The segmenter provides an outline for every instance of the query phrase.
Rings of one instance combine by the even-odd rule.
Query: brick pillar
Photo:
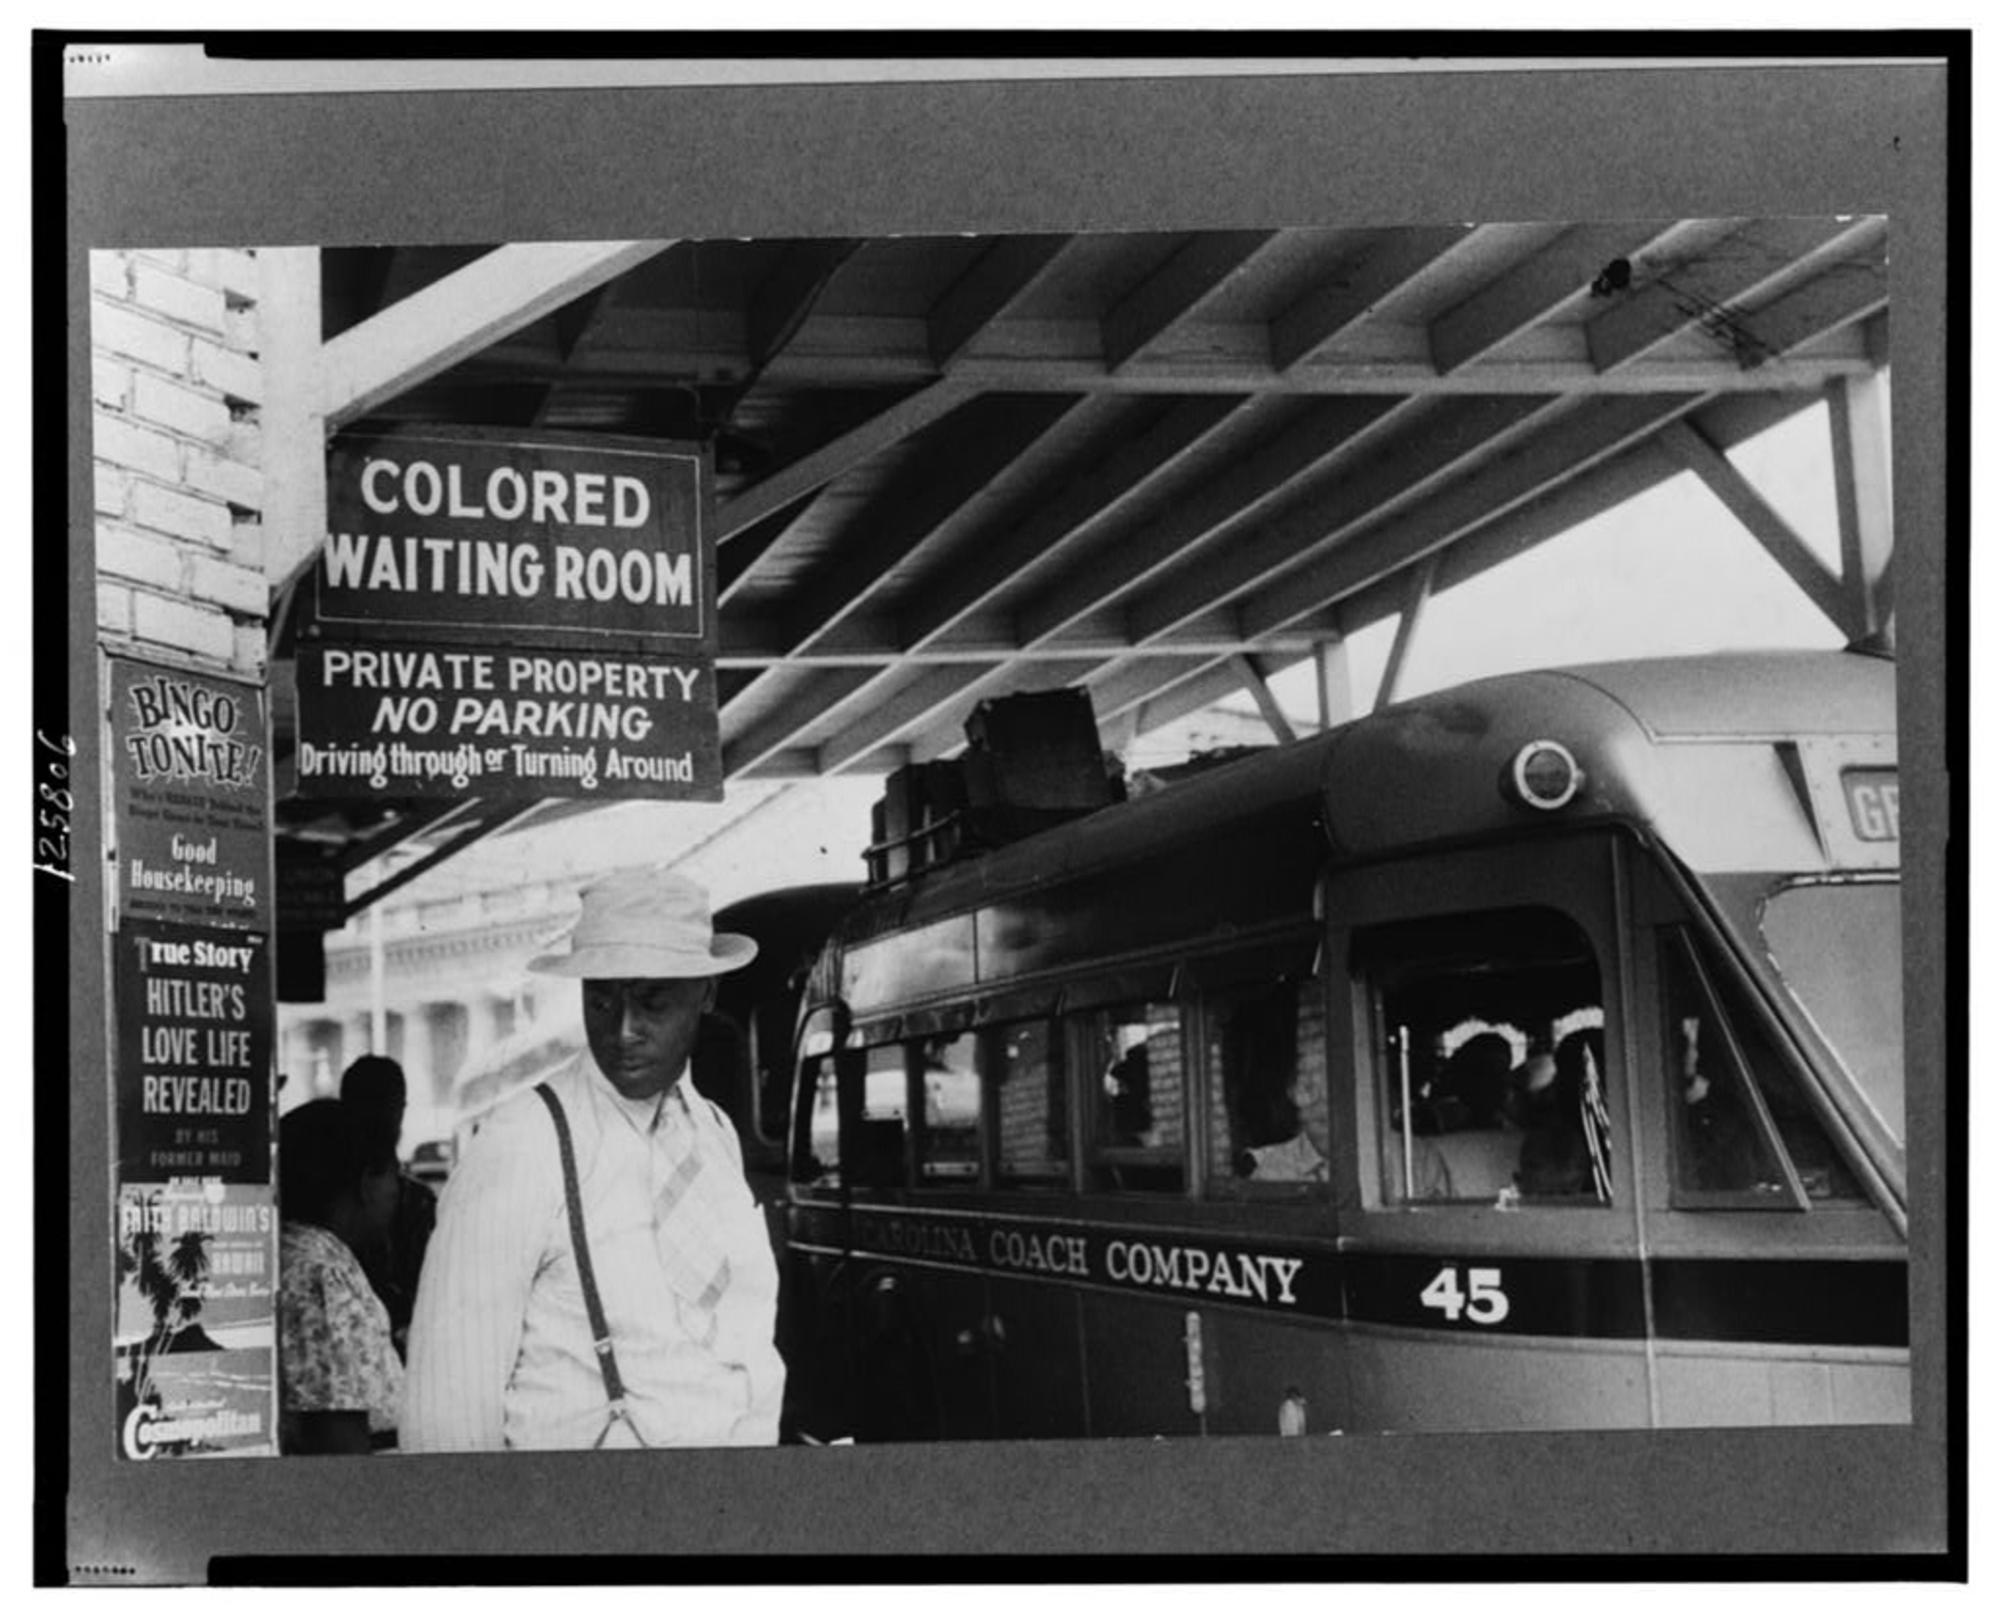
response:
[[[215,670],[255,675],[264,671],[268,590],[265,578],[258,412],[263,393],[256,308],[257,264],[253,253],[233,250],[92,253],[91,258],[96,552],[100,636],[115,648],[174,651]]]
[[[93,251],[89,257],[95,600],[99,649],[129,659],[119,665],[257,683],[265,682],[269,605],[262,513],[270,503],[258,418],[266,391],[259,318],[259,265],[249,251]],[[276,1452],[275,1317],[244,1320],[234,1344],[214,1347],[240,1397],[246,1378],[263,1380],[264,1399],[245,1453]],[[222,1190],[242,1205],[274,1206],[276,1118],[262,1150],[244,1139],[253,1175]],[[114,1153],[109,1174],[116,1195],[151,1187],[143,1179],[128,1183]],[[262,886],[268,886],[270,861],[238,854]],[[267,896],[258,927],[269,957],[272,907]],[[269,767],[271,736],[243,733]],[[114,1052],[115,1080],[123,1097],[139,1074],[119,1068]],[[274,1273],[278,1255],[273,1218],[264,1269]],[[172,1157],[144,1139],[141,1145],[165,1172]],[[238,1349],[258,1331],[268,1347],[261,1355]],[[119,759],[106,759],[106,790],[118,783]],[[289,1048],[270,1051],[294,1074]],[[288,1086],[278,1110],[302,1101]],[[254,800],[261,809],[268,798],[259,780]],[[174,1392],[161,1405],[172,1416]]]

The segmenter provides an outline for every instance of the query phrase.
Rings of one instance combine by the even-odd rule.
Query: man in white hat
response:
[[[773,1343],[778,1278],[766,1226],[743,1180],[740,1144],[726,1114],[696,1091],[688,1073],[700,1015],[714,999],[714,977],[749,964],[757,949],[751,938],[713,932],[705,892],[685,878],[665,873],[618,877],[587,889],[566,951],[532,959],[530,970],[581,979],[588,1050],[535,1089],[504,1101],[483,1124],[445,1188],[416,1303],[400,1439],[405,1451],[773,1444],[777,1432],[785,1369]]]

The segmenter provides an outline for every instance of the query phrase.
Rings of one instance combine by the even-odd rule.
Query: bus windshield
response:
[[[1904,1133],[1900,885],[1891,881],[1793,884],[1771,896],[1761,916],[1761,929],[1774,963],[1864,1098],[1900,1146]]]

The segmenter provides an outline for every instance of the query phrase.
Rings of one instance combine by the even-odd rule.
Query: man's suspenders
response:
[[[639,1433],[626,1406],[626,1395],[595,1278],[587,1240],[573,1146],[565,1112],[557,1095],[546,1082],[534,1088],[548,1109],[555,1128],[562,1165],[569,1229],[595,1350],[609,1405],[609,1420],[594,1445],[601,1448],[614,1420],[624,1419],[636,1438]]]

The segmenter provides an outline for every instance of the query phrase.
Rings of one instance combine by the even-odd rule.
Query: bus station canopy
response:
[[[877,772],[954,753],[979,700],[1018,691],[1087,686],[1109,746],[1247,689],[1283,731],[1267,678],[1389,616],[1401,619],[1387,687],[1425,599],[1690,469],[1850,641],[1879,632],[1891,609],[1885,436],[1869,379],[1888,362],[1888,221],[1878,215],[1547,222],[1451,221],[1423,227],[335,248],[318,251],[320,419],[327,428],[419,423],[694,439],[713,447],[720,607],[719,704],[724,775],[745,781]],[[505,822],[476,803],[342,806],[286,798],[293,588],[309,552],[279,594],[273,651],[280,836],[355,865],[413,834],[438,847]],[[1832,571],[1727,458],[1731,447],[1822,400],[1830,404],[1844,566]]]

